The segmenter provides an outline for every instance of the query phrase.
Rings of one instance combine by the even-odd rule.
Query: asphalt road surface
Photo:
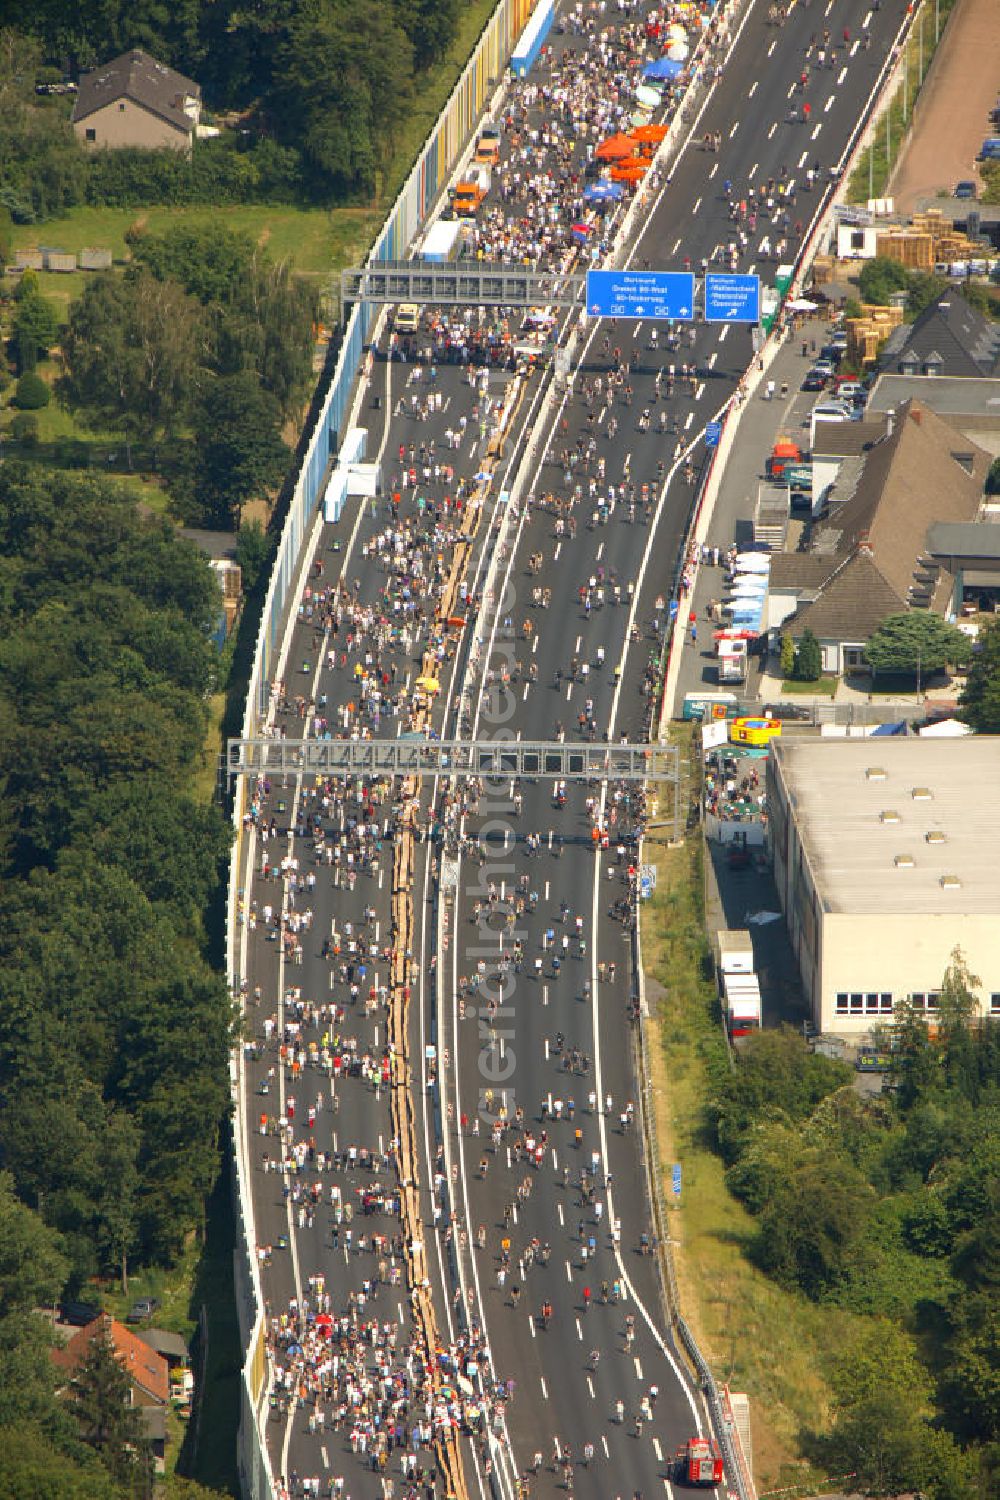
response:
[[[630,1020],[635,789],[567,786],[561,807],[550,783],[453,787],[446,843],[421,843],[414,887],[420,981],[411,1014],[425,1220],[442,1343],[451,1346],[470,1322],[483,1331],[490,1440],[468,1445],[470,1495],[492,1486],[509,1499],[526,1471],[538,1496],[565,1487],[596,1497],[667,1494],[670,1454],[705,1421],[674,1352],[662,1314],[634,1110]],[[380,1357],[415,1412],[419,1372],[407,1368],[409,1300],[394,1239],[395,1157],[381,1077],[394,808],[381,789],[352,789],[338,805],[291,783],[262,795],[243,935],[251,1020],[247,1108],[253,1121],[255,1213],[279,1377],[268,1431],[274,1469],[299,1493],[304,1479],[376,1496],[402,1481],[393,1454],[382,1472],[309,1382],[295,1338],[281,1329],[293,1299],[330,1297],[331,1313],[398,1329]],[[569,395],[554,406],[539,469],[525,476],[496,574],[505,594],[475,661],[444,662],[438,721],[482,736],[641,738],[647,729],[647,665],[660,646],[658,597],[669,594],[694,492],[683,468],[688,447],[697,471],[703,426],[731,396],[752,355],[745,329],[701,325],[669,350],[664,329],[622,324],[589,330]],[[723,71],[634,248],[631,264],[663,269],[730,264],[726,246],[737,240],[736,269],[769,275],[776,240],[794,260],[795,222],[806,229],[820,194],[806,190],[806,171],[838,163],[901,19],[902,4],[811,3],[772,27],[761,3],[746,11]],[[304,600],[285,664],[283,730],[291,738],[313,728],[309,704],[339,734],[338,710],[357,699],[355,668],[374,649],[389,696],[411,688],[427,638],[376,541],[397,520],[381,499],[322,531],[314,591],[339,579],[372,616],[351,649]],[[478,426],[513,390],[511,373],[491,371],[482,397],[461,365],[437,366],[435,410],[418,422],[407,398],[427,392],[427,370],[379,358],[372,381],[382,408],[364,415],[387,470],[398,466],[398,448],[431,441],[462,477],[481,471],[486,443]],[[429,571],[455,517],[419,509],[411,490],[399,512],[425,531]],[[790,183],[787,228],[764,211],[733,224],[730,204],[776,193],[769,181]],[[839,42],[830,68],[809,57],[810,122],[790,121],[812,36]],[[538,418],[538,376],[518,395],[514,429]],[[368,730],[396,735],[404,719],[366,704]],[[496,528],[483,522],[474,570],[488,567]],[[502,1009],[491,1016],[484,984],[501,966]],[[506,1089],[506,1124],[496,1141],[486,1117]],[[307,1052],[300,1075],[280,1059],[280,1043]],[[500,493],[515,477],[501,467],[487,506],[487,521]],[[307,922],[296,935],[277,920],[282,909]],[[450,893],[435,900],[443,856]],[[606,831],[608,848],[593,851],[594,826]],[[279,864],[298,860],[296,890]],[[435,1083],[427,1073],[428,1045],[437,1048]],[[718,152],[698,144],[707,131],[719,136]],[[465,415],[458,448],[445,447]]]

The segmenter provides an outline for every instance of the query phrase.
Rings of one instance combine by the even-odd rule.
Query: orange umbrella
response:
[[[645,124],[636,128],[630,133],[633,140],[640,144],[659,144],[667,135],[667,126],[655,124]]]
[[[595,156],[599,159],[605,161],[613,161],[622,160],[633,155],[635,150],[635,141],[626,135],[619,133],[602,142],[595,151]]]

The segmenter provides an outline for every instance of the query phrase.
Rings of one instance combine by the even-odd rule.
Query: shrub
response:
[[[793,676],[795,662],[795,644],[793,638],[788,634],[781,636],[780,657],[780,668],[782,676],[786,681]]]
[[[28,371],[18,378],[14,399],[14,404],[23,411],[32,411],[39,410],[47,406],[51,398],[51,391],[45,381],[33,371]]]
[[[822,672],[822,655],[820,646],[812,631],[806,627],[795,651],[795,665],[794,676],[796,680],[807,682],[818,681]]]
[[[11,423],[10,432],[12,440],[24,447],[34,447],[38,441],[38,420],[32,413],[22,412],[15,415]]]

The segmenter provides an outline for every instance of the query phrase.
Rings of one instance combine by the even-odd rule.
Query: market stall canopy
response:
[[[790,300],[787,305],[788,310],[795,312],[809,312],[817,310],[818,304],[805,298],[799,297]]]
[[[610,182],[599,182],[589,185],[584,191],[583,196],[585,201],[595,203],[610,201],[616,201],[621,198],[623,190],[620,183]]]
[[[661,103],[661,94],[658,90],[647,85],[640,85],[636,91],[636,101],[648,109],[656,109]],[[659,128],[641,124],[640,129]],[[634,138],[636,132],[631,132]]]
[[[631,132],[632,139],[640,144],[659,144],[666,136],[668,131],[666,126],[655,124],[649,124],[638,127]]]
[[[690,46],[685,42],[679,41],[672,43],[667,53],[667,59],[679,63],[686,61],[690,54]]]
[[[664,81],[668,81],[678,77],[683,70],[682,61],[669,54],[666,56],[662,56],[647,64],[643,69],[643,77],[647,79],[656,79]]]
[[[610,137],[600,144],[595,151],[595,158],[604,161],[614,161],[624,159],[632,155],[635,149],[634,142],[626,135],[619,133]]]
[[[629,162],[614,166],[611,171],[612,181],[626,183],[637,183],[642,179],[648,169],[648,163],[633,163]]]

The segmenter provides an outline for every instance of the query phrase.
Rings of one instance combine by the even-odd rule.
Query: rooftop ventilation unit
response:
[[[915,860],[912,854],[907,853],[897,854],[894,858],[894,866],[898,869],[907,869],[915,867]]]
[[[946,834],[941,830],[930,830],[925,835],[925,842],[932,845],[939,845],[944,844],[947,840]]]
[[[887,778],[887,773],[884,767],[874,766],[868,766],[865,772],[866,779],[871,782],[885,781]]]
[[[882,824],[898,824],[901,820],[899,812],[893,809],[883,809],[878,816]]]
[[[957,875],[951,874],[943,874],[940,878],[940,885],[943,890],[955,890],[961,888],[961,880]]]
[[[916,786],[912,788],[911,796],[914,801],[927,801],[932,800],[933,795],[930,787],[920,786]]]

